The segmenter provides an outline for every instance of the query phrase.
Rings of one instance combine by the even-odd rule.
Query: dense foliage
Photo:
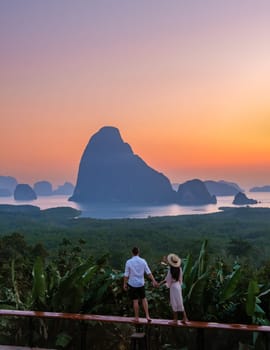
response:
[[[230,210],[218,214],[160,218],[111,220],[73,219],[78,213],[69,208],[40,211],[25,210],[0,211],[0,308],[26,309],[52,311],[89,313],[131,316],[133,313],[130,302],[122,288],[122,273],[125,260],[129,257],[132,246],[140,245],[142,256],[146,257],[156,278],[162,280],[168,267],[161,263],[163,255],[173,252],[180,254],[183,259],[184,282],[183,293],[186,309],[189,319],[220,322],[269,324],[270,314],[270,262],[268,258],[270,230],[270,219],[269,210],[245,208]],[[40,344],[41,340],[48,342],[48,334],[54,334],[55,343],[51,345],[60,348],[72,347],[78,340],[79,329],[75,332],[74,326],[64,322],[56,327],[49,322],[45,323],[40,321],[36,326],[35,338]],[[155,289],[147,282],[146,286],[151,316],[157,318],[171,318],[168,291],[165,287]],[[121,326],[116,332],[115,326],[107,326],[106,332],[119,335],[117,342],[112,341],[112,348],[124,349],[130,329]],[[14,323],[1,320],[1,344],[13,339]],[[171,342],[175,335],[166,332],[158,335],[163,337],[163,343]],[[96,323],[91,336],[97,336],[102,329]],[[20,338],[26,325],[22,322],[21,326],[22,332],[16,333]],[[96,348],[102,349],[101,339]]]
[[[7,235],[17,232],[23,235],[26,242],[33,246],[38,243],[42,244],[51,257],[56,256],[58,245],[66,238],[74,244],[80,239],[85,241],[84,251],[86,255],[98,256],[109,253],[109,262],[112,267],[122,269],[126,259],[130,254],[131,246],[138,245],[141,249],[142,255],[146,256],[151,265],[157,263],[162,255],[175,251],[182,256],[189,254],[198,254],[202,241],[208,239],[208,254],[226,258],[232,262],[236,259],[246,260],[250,264],[256,268],[266,264],[270,255],[270,208],[231,208],[215,214],[162,217],[150,217],[146,219],[123,219],[101,220],[86,218],[79,218],[79,212],[71,208],[59,208],[40,210],[36,207],[27,206],[0,206],[0,236]]]

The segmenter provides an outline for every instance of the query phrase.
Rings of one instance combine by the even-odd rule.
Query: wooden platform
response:
[[[48,349],[33,347],[34,348],[26,347],[16,346],[4,345],[0,345],[0,350],[56,350],[54,349]]]
[[[7,316],[18,317],[42,318],[61,319],[65,319],[87,321],[98,321],[106,323],[125,323],[143,325],[148,325],[172,327],[196,328],[207,329],[218,329],[243,331],[258,332],[270,332],[270,326],[263,326],[248,324],[231,324],[208,322],[194,321],[190,321],[186,323],[183,323],[179,321],[177,325],[172,325],[168,323],[172,320],[164,319],[153,319],[150,323],[144,318],[140,318],[139,323],[134,323],[132,317],[111,316],[107,315],[82,314],[68,313],[43,312],[39,311],[7,310],[0,309],[0,317],[2,316],[9,317]]]
[[[171,324],[169,319],[152,319],[150,323],[144,318],[140,318],[138,322],[135,323],[133,317],[127,317],[103,315],[84,314],[66,313],[44,312],[38,311],[6,310],[0,309],[0,317],[28,318],[32,319],[36,318],[45,319],[57,319],[55,320],[65,319],[77,321],[85,321],[90,322],[92,321],[104,323],[121,323],[130,324],[138,326],[142,326],[143,330],[147,335],[151,330],[152,326],[167,327],[174,327],[191,328],[197,330],[195,335],[196,349],[199,350],[205,350],[204,330],[217,329],[230,331],[251,332],[263,332],[265,336],[263,337],[265,346],[265,349],[270,350],[269,336],[270,326],[263,326],[248,324],[231,324],[208,322],[194,321],[190,321],[186,323],[178,322],[178,324]],[[0,350],[55,350],[53,349],[48,349],[14,346],[0,346]],[[86,339],[86,332],[81,335],[82,343],[81,350],[87,350],[85,339]],[[33,344],[30,341],[29,344]]]

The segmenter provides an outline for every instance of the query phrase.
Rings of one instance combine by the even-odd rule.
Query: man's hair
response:
[[[133,256],[134,255],[138,255],[139,251],[139,248],[135,247],[132,249]]]

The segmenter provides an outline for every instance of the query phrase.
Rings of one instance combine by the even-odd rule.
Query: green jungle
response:
[[[30,310],[124,316],[133,316],[132,304],[123,288],[123,273],[125,262],[131,255],[131,250],[135,245],[140,248],[141,256],[146,259],[157,281],[163,280],[168,267],[162,263],[163,257],[173,252],[181,256],[184,278],[182,288],[185,307],[189,319],[199,321],[269,325],[270,315],[270,208],[225,208],[220,212],[212,214],[163,217],[149,217],[145,219],[106,219],[80,218],[80,211],[67,207],[42,210],[33,206],[22,206],[0,205],[0,309]],[[79,349],[81,325],[67,320],[57,321],[36,319],[31,326],[33,343],[56,349]],[[133,325],[105,324],[98,322],[88,322],[87,341],[93,349],[128,349],[129,337],[134,329]],[[151,349],[197,349],[192,342],[195,330],[173,327],[153,329]],[[224,338],[224,333],[217,331],[210,334],[207,349],[251,349],[262,350],[266,348],[261,334],[252,335],[232,333]],[[26,344],[29,334],[29,324],[23,320],[1,317],[0,322],[0,344]],[[150,282],[145,282],[151,318],[172,319],[169,301],[169,293],[166,287],[153,288]]]

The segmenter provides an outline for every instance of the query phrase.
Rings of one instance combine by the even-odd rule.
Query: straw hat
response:
[[[167,256],[167,260],[169,264],[170,265],[174,267],[179,267],[181,264],[181,259],[175,254],[172,253]]]

